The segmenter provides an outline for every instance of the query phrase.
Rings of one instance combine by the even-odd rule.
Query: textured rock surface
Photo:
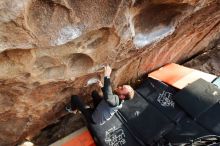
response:
[[[213,46],[215,47],[211,46],[212,48],[193,59],[186,63],[184,65],[188,67],[194,68],[198,70],[212,74],[214,74],[218,76],[220,76],[220,45],[220,41],[219,41]]]
[[[38,135],[33,139],[30,141],[35,144],[33,145],[40,146],[47,146],[74,132],[79,129],[86,125],[85,120],[82,115],[77,114],[77,115],[70,114],[61,118],[52,124],[43,129],[39,135]]]
[[[22,140],[36,135],[40,130],[61,116],[60,112],[68,101],[71,94],[78,94],[88,101],[88,94],[94,87],[86,86],[88,80],[92,78],[102,78],[103,74],[99,67],[104,63],[109,63],[113,68],[113,72],[112,79],[114,83],[113,86],[124,83],[136,78],[146,72],[151,71],[167,63],[174,62],[180,63],[198,53],[208,46],[212,42],[218,39],[220,35],[220,5],[218,0],[150,0],[146,1],[136,0],[82,0],[78,1],[68,0],[1,0],[0,5],[0,103],[0,145],[4,146],[13,145]]]

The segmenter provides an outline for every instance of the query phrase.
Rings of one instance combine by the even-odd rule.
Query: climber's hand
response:
[[[107,64],[104,68],[104,73],[105,77],[110,77],[112,70],[110,66],[108,65]]]
[[[97,84],[101,89],[103,86],[103,85],[101,81],[99,80],[98,79]]]

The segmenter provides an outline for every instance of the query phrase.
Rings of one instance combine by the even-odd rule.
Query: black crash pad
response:
[[[168,133],[165,137],[165,139],[174,145],[179,145],[184,144],[190,142],[190,141],[202,136],[209,135],[214,135],[207,130],[200,126],[194,121],[188,117],[186,116],[184,116],[172,131]]]
[[[123,105],[123,108],[118,111],[125,120],[124,122],[128,125],[131,129],[146,145],[149,144],[153,144],[164,135],[174,127],[174,124],[156,108],[144,99],[137,93],[136,92],[134,99],[133,99],[129,101],[125,101]]]
[[[214,134],[219,135],[220,135],[220,102],[217,102],[217,103],[205,112],[202,114],[200,116],[197,120],[198,123],[202,126],[213,132]]]
[[[92,134],[97,145],[100,146],[115,146],[113,145],[122,146],[141,146],[141,142],[138,142],[132,132],[130,132],[122,122],[118,119],[116,115],[114,115],[111,119],[104,124],[103,125],[89,124],[88,128]]]
[[[175,103],[173,97],[174,99],[174,94],[179,90],[166,84],[157,80],[151,78],[147,78],[140,87],[135,90],[147,101],[153,105],[159,110],[167,117],[172,121],[176,123],[180,120],[184,113],[185,112],[181,111],[179,107]]]
[[[183,108],[183,110],[189,114],[193,119],[197,119],[198,117],[209,109],[214,105],[220,100],[220,89],[219,89],[214,85],[202,79],[198,79],[198,80],[190,84],[177,93],[174,97],[176,103]]]

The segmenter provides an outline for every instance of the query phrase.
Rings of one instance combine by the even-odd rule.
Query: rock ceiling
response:
[[[71,94],[78,94],[88,100],[88,93],[94,88],[86,85],[89,79],[97,78],[102,79],[103,73],[100,67],[105,63],[111,64],[113,70],[112,79],[113,87],[136,78],[165,64],[172,62],[180,63],[188,59],[210,45],[210,43],[219,39],[220,35],[220,4],[218,0],[104,0],[23,0],[1,0],[0,3],[0,118],[0,145],[5,146],[13,145],[26,138],[34,136],[43,128],[54,120],[59,117],[59,113],[68,101]]]

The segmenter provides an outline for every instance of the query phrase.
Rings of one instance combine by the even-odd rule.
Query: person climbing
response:
[[[77,95],[72,95],[71,98],[71,107],[67,108],[66,108],[68,112],[71,112],[76,108],[80,110],[89,122],[96,124],[103,125],[106,121],[110,120],[113,115],[122,107],[124,100],[129,100],[133,99],[134,95],[134,91],[132,87],[130,85],[126,85],[118,86],[113,93],[110,82],[110,76],[112,71],[111,66],[107,65],[105,66],[104,67],[104,87],[100,80],[97,83],[102,90],[103,94],[103,97],[99,95],[97,91],[93,91],[91,95],[93,99],[94,109],[93,107],[92,111],[85,108],[85,105]]]

